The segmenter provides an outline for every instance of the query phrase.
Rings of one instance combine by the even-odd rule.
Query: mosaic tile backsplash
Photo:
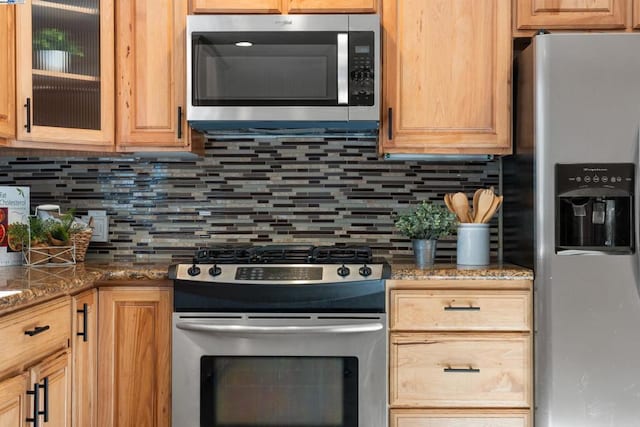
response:
[[[188,260],[196,248],[229,243],[310,243],[318,245],[345,244],[369,244],[378,256],[411,255],[411,242],[397,233],[393,225],[393,215],[424,199],[441,202],[445,192],[464,191],[470,196],[477,187],[498,186],[500,169],[497,161],[465,163],[432,163],[379,160],[374,140],[285,141],[277,140],[252,141],[209,141],[206,145],[206,156],[195,159],[160,157],[117,157],[50,158],[32,157],[2,158],[0,162],[0,185],[27,185],[31,187],[31,204],[55,203],[64,209],[75,208],[78,216],[92,209],[107,210],[109,218],[109,243],[91,243],[86,259],[128,261]],[[437,259],[444,262],[455,261],[455,237],[438,243]],[[498,224],[495,218],[492,223],[492,253],[496,256],[498,243]]]

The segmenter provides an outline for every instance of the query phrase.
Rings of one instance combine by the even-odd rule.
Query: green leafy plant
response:
[[[70,39],[67,32],[56,28],[43,28],[35,33],[33,39],[33,50],[58,50],[67,52],[72,55],[83,57],[84,53],[79,46],[74,40]]]
[[[397,214],[395,217],[395,225],[399,232],[413,240],[419,240],[438,239],[452,234],[455,230],[457,223],[456,216],[443,206],[436,205],[427,201],[422,201],[415,207],[408,212],[403,214]]]

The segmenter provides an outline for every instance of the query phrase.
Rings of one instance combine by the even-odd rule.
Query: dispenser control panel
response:
[[[634,183],[634,164],[630,163],[592,163],[588,164],[556,164],[556,184],[557,194],[567,193],[574,190],[587,189],[605,189],[620,190],[629,193],[633,193]]]

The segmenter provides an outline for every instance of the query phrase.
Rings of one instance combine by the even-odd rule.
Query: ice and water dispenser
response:
[[[556,164],[556,253],[563,254],[580,253],[585,251],[609,254],[628,254],[634,252],[634,165],[627,163],[618,163],[614,164]]]

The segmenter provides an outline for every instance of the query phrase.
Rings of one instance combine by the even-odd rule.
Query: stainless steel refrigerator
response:
[[[534,297],[535,427],[640,427],[640,259],[638,253],[638,176],[640,105],[640,33],[539,34],[518,57],[516,67],[515,126],[514,130],[515,154],[504,159],[504,260],[532,267],[535,275]]]

